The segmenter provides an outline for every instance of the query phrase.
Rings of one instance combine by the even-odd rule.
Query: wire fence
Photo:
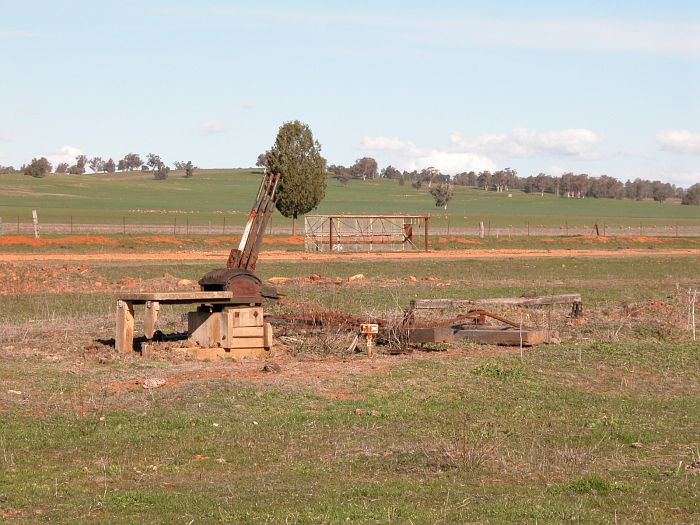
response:
[[[429,236],[455,236],[492,238],[529,236],[536,237],[575,236],[648,237],[693,237],[700,236],[700,224],[665,223],[660,225],[658,221],[636,221],[623,224],[617,222],[613,224],[589,222],[581,223],[566,220],[557,225],[548,224],[543,225],[533,221],[524,220],[518,224],[494,224],[489,220],[475,221],[470,225],[452,225],[442,217],[432,217],[429,222]],[[208,221],[202,225],[201,219],[195,223],[187,218],[180,217],[168,222],[154,223],[149,224],[124,216],[121,221],[109,223],[83,222],[71,217],[64,221],[43,223],[39,219],[38,228],[40,234],[61,235],[119,234],[128,235],[150,234],[191,235],[234,235],[243,233],[244,224],[240,220],[233,221],[222,218]],[[7,221],[0,217],[0,235],[34,235],[34,222],[17,220]],[[292,235],[293,230],[290,220],[279,220],[269,222],[266,232],[269,235]],[[303,220],[299,219],[296,229],[296,235],[303,235]]]

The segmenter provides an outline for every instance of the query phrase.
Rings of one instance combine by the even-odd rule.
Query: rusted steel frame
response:
[[[276,195],[281,178],[281,174],[277,174],[272,177],[271,183],[267,185],[263,199],[262,213],[258,216],[257,227],[255,234],[247,253],[244,250],[244,258],[245,268],[255,271],[255,268],[264,236],[267,224],[274,210]]]
[[[266,173],[263,177],[253,206],[237,249],[232,250],[226,267],[254,270],[256,265],[266,226],[274,206],[276,192],[282,175]]]

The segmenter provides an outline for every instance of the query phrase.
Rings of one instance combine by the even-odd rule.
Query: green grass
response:
[[[18,174],[0,176],[0,214],[9,229],[19,216],[21,222],[31,222],[31,209],[38,209],[40,221],[48,223],[70,223],[71,217],[75,224],[105,223],[118,224],[125,218],[127,225],[150,224],[172,224],[176,220],[181,229],[187,221],[190,225],[212,226],[212,231],[222,231],[224,216],[229,226],[244,224],[259,185],[259,175],[250,170],[199,170],[192,179],[185,179],[180,172],[175,172],[165,181],[155,181],[150,173],[99,175],[51,175],[43,179],[34,179]],[[548,195],[530,195],[514,190],[510,199],[507,194],[457,187],[447,214],[435,207],[433,199],[425,190],[417,191],[409,186],[401,186],[395,181],[351,181],[345,188],[333,179],[329,179],[326,197],[317,210],[320,214],[343,213],[370,214],[431,214],[434,227],[445,228],[449,220],[451,228],[469,228],[475,231],[479,221],[484,220],[493,229],[526,228],[528,221],[534,234],[539,227],[561,228],[562,235],[568,222],[570,233],[589,233],[594,223],[608,226],[607,234],[619,232],[622,225],[637,232],[640,227],[668,227],[671,234],[676,224],[683,226],[700,226],[700,213],[696,206],[682,206],[675,202],[663,203],[600,199],[566,199]],[[290,221],[275,214],[271,227],[289,227]]]
[[[291,383],[258,387],[223,380],[200,380],[153,392],[133,391],[76,413],[74,406],[94,394],[68,376],[61,379],[73,383],[71,390],[50,375],[40,389],[46,393],[64,391],[63,397],[32,400],[32,408],[45,414],[38,417],[19,407],[5,410],[0,430],[2,511],[21,510],[14,522],[153,523],[189,522],[216,523],[435,523],[610,522],[645,523],[694,522],[700,513],[697,476],[684,471],[698,445],[700,404],[694,392],[676,393],[672,377],[653,382],[640,378],[638,388],[612,385],[604,392],[591,391],[587,385],[609,361],[608,352],[588,345],[583,362],[576,362],[572,347],[541,347],[528,352],[524,361],[505,357],[500,365],[523,372],[509,377],[469,373],[483,365],[484,358],[421,356],[385,371],[354,378],[350,388],[360,399],[342,400],[322,396],[311,386]],[[698,354],[695,348],[662,347],[637,351],[636,358],[650,368],[666,367],[669,350],[687,357],[691,368],[674,365],[672,369],[697,383]],[[26,396],[40,395],[30,388]]]
[[[582,292],[587,325],[567,326],[563,309],[554,312],[566,329],[565,343],[517,351],[458,343],[450,352],[417,352],[410,356],[314,355],[278,359],[279,374],[262,373],[262,364],[189,363],[161,357],[145,361],[136,356],[117,356],[94,341],[113,336],[114,294],[73,292],[0,295],[0,509],[0,519],[12,523],[324,523],[541,523],[697,523],[700,519],[700,475],[685,467],[700,457],[700,397],[700,348],[689,340],[681,301],[688,286],[697,286],[699,258],[650,256],[618,259],[442,260],[391,261],[265,262],[259,266],[260,277],[285,276],[294,279],[280,287],[290,298],[274,309],[296,311],[309,301],[344,312],[381,312],[406,306],[413,297],[487,297],[563,291]],[[166,274],[196,280],[211,264],[88,263],[105,287],[127,277],[156,280]],[[181,329],[184,306],[161,310],[165,329]],[[11,267],[46,276],[64,264],[25,263]],[[166,386],[148,392],[135,381],[148,376],[167,377]],[[343,285],[302,282],[311,273],[344,280]],[[367,279],[348,285],[347,276],[363,272]]]

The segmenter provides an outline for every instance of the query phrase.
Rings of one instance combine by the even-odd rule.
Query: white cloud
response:
[[[601,137],[589,129],[567,129],[544,132],[538,132],[523,128],[517,128],[508,133],[495,134],[491,133],[482,134],[473,139],[465,138],[459,133],[453,133],[450,138],[452,147],[460,151],[474,151],[499,157],[514,158],[532,157],[538,155],[573,156],[581,157],[594,155],[594,147],[602,141]]]
[[[14,137],[9,134],[5,133],[0,131],[0,141],[5,142],[14,142]]]
[[[77,156],[84,153],[79,148],[68,145],[64,145],[66,146],[61,147],[59,151],[50,153],[43,155],[55,166],[64,162],[70,164],[74,164]]]
[[[685,188],[687,188],[695,184],[700,183],[700,171],[678,171],[674,172],[663,172],[657,177],[645,177],[648,178],[658,178],[663,181],[669,182],[678,186]]]
[[[364,137],[359,148],[365,151],[383,153],[388,159],[390,163],[399,169],[406,170],[420,170],[432,166],[445,173],[452,174],[464,171],[480,171],[497,169],[495,164],[490,158],[473,153],[467,152],[451,151],[447,148],[439,149],[431,149],[419,147],[412,141],[403,140],[396,137]]]
[[[656,138],[662,149],[667,151],[690,154],[700,154],[700,133],[696,133],[686,130],[662,130],[657,133]]]
[[[466,137],[457,132],[451,134],[449,145],[437,148],[427,148],[419,146],[415,142],[395,137],[364,137],[359,149],[384,156],[388,162],[401,169],[412,170],[433,166],[446,173],[454,174],[463,171],[480,171],[497,169],[496,159],[506,162],[516,158],[533,157],[545,155],[550,156],[585,158],[595,158],[595,146],[603,140],[600,136],[588,129],[568,129],[540,132],[519,128],[507,133],[485,133],[472,138]]]
[[[249,101],[246,101],[241,104],[241,109],[246,110],[251,110],[255,108],[255,104],[254,103]]]
[[[225,132],[223,125],[219,122],[215,120],[210,119],[210,120],[203,121],[200,125],[200,129],[203,134],[208,135],[219,134]]]

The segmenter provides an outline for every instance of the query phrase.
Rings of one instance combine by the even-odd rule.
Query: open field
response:
[[[54,233],[69,233],[71,220],[75,234],[81,231],[81,225],[92,225],[90,231],[100,231],[97,225],[111,226],[103,233],[147,233],[146,225],[159,225],[167,231],[214,234],[234,232],[244,224],[259,183],[259,174],[250,170],[199,170],[192,179],[185,179],[180,172],[175,172],[165,181],[155,181],[150,173],[122,173],[110,175],[52,175],[40,180],[16,174],[0,176],[0,212],[7,233],[16,233],[16,223],[19,219],[22,234],[31,231],[31,209],[38,209],[40,223],[61,225]],[[605,225],[607,235],[676,235],[676,227],[681,235],[700,235],[700,209],[696,206],[681,206],[677,201],[660,203],[645,201],[594,199],[568,199],[547,195],[529,195],[515,189],[510,199],[506,193],[485,192],[474,188],[455,187],[455,195],[447,213],[434,206],[434,201],[425,189],[421,192],[389,180],[351,181],[345,188],[335,179],[329,179],[326,197],[317,210],[320,214],[341,213],[376,214],[432,214],[432,229],[442,232],[463,233],[475,234],[479,221],[484,221],[492,234],[526,234],[528,222],[532,234],[562,235],[567,234],[590,234],[594,224]],[[291,221],[275,214],[272,220],[272,230],[282,234],[290,231]],[[165,233],[162,229],[151,233]]]
[[[348,337],[344,332],[287,333],[267,361],[202,363],[191,361],[158,343],[150,360],[115,353],[112,346],[114,296],[121,291],[186,289],[222,259],[110,261],[110,251],[84,253],[95,261],[42,260],[42,250],[34,250],[32,262],[0,262],[0,490],[0,516],[9,523],[563,523],[696,523],[700,521],[700,343],[690,341],[687,289],[700,286],[700,254],[666,255],[658,251],[596,257],[464,258],[465,250],[416,258],[394,257],[275,258],[273,254],[305,255],[297,252],[270,252],[257,271],[261,277],[284,276],[285,300],[267,309],[272,313],[330,310],[372,318],[396,318],[412,298],[508,296],[582,292],[585,316],[582,321],[570,320],[564,307],[539,310],[499,309],[503,315],[559,330],[563,343],[521,350],[461,343],[403,355],[347,353]],[[161,317],[163,331],[182,331],[185,307],[163,306]],[[166,380],[161,388],[143,388],[148,377]],[[349,282],[349,276],[360,273],[366,278]]]

